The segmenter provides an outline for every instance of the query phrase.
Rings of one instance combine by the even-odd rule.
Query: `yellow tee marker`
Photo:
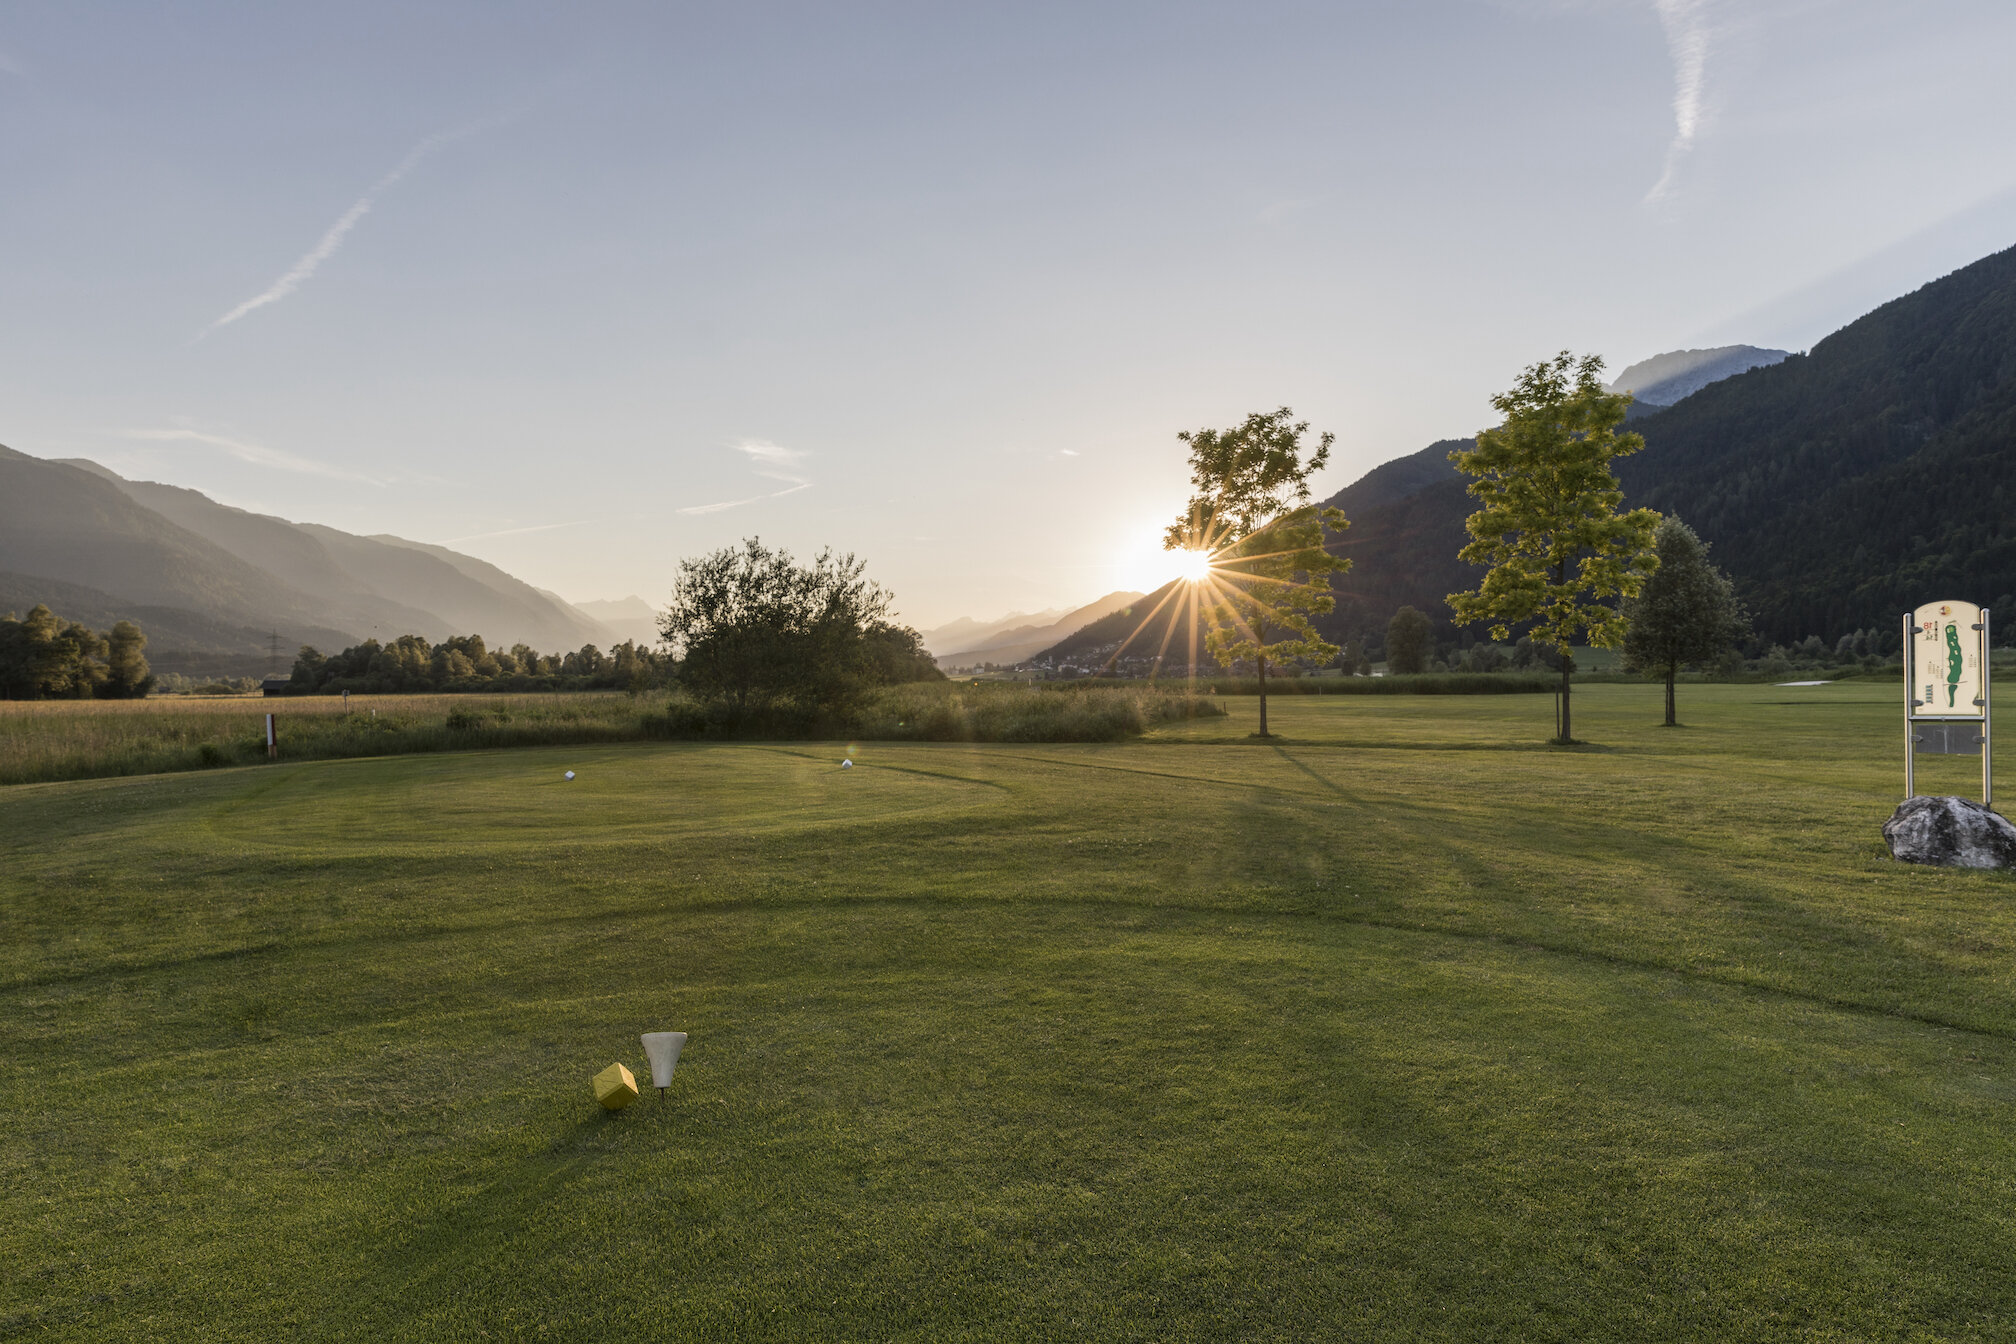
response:
[[[592,1083],[597,1101],[607,1110],[614,1111],[622,1109],[636,1099],[639,1093],[635,1078],[622,1063],[612,1063],[609,1067],[594,1076]]]

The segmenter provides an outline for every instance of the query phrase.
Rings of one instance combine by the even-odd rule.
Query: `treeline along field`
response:
[[[312,760],[475,749],[629,742],[653,739],[883,740],[1005,742],[1115,742],[1159,723],[1221,713],[1210,699],[1169,690],[1085,686],[1061,692],[1006,685],[953,685],[941,682],[885,687],[843,713],[819,717],[785,712],[732,716],[682,697],[645,697],[608,692],[465,695],[379,695],[345,704],[333,697],[0,702],[0,785],[189,770],[263,762],[265,714],[275,714],[282,760]]]

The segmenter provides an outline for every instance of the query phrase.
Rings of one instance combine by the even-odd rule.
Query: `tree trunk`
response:
[[[1565,643],[1557,647],[1561,660],[1561,683],[1559,729],[1559,744],[1566,745],[1573,741],[1571,728],[1572,724],[1570,699],[1573,659]],[[1556,564],[1555,581],[1557,585],[1565,584],[1566,562],[1565,558]]]
[[[1560,704],[1559,743],[1565,745],[1572,742],[1572,725],[1570,700],[1573,659],[1564,649],[1562,653],[1561,694]]]
[[[1267,689],[1266,684],[1267,662],[1265,655],[1261,654],[1258,658],[1259,686],[1259,736],[1264,737],[1269,736],[1267,712]]]
[[[1675,695],[1676,667],[1669,664],[1665,685],[1665,726],[1677,726]]]

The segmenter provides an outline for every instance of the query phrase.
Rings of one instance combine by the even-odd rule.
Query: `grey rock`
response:
[[[1959,796],[1913,796],[1900,805],[1882,828],[1893,857],[1904,862],[1974,868],[2016,868],[2016,825],[1984,805]]]
[[[1788,351],[1741,345],[1718,348],[1667,352],[1627,367],[1610,386],[1610,391],[1633,390],[1639,403],[1662,407],[1672,405],[1711,383],[1757,368],[1778,363],[1789,357]]]

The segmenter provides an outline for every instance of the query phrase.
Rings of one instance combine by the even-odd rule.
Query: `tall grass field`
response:
[[[1120,742],[578,742],[9,785],[0,805],[0,1337],[41,1340],[1768,1341],[2016,1339],[2016,880],[1893,863],[1878,831],[1902,791],[1897,698],[1888,685],[1686,687],[1673,730],[1651,685],[1578,688],[1578,748],[1552,749],[1546,696],[1284,696],[1269,709],[1278,740],[1255,741],[1256,703],[1232,697],[1225,717],[1167,718]],[[691,1033],[664,1100],[650,1089],[640,1032]],[[589,1077],[618,1060],[639,1074],[646,1095],[616,1114],[595,1105]],[[1921,761],[1921,789],[1968,792],[1975,760]]]
[[[1170,689],[1081,687],[1058,692],[1010,685],[969,686],[933,683],[883,688],[842,715],[813,717],[784,713],[726,716],[676,697],[627,695],[622,692],[388,695],[381,696],[173,697],[120,701],[0,701],[0,785],[209,768],[267,761],[265,716],[273,715],[281,760],[309,760],[508,747],[603,744],[666,738],[822,738],[844,740],[1116,741],[1160,723],[1222,712],[1209,698]]]

